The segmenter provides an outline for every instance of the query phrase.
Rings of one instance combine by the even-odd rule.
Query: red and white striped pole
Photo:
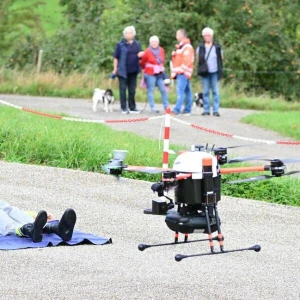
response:
[[[167,109],[166,107],[165,118],[164,134],[164,138],[163,157],[163,162],[162,167],[166,169],[168,168],[169,162],[169,157],[170,133],[171,112],[171,111],[169,107]]]

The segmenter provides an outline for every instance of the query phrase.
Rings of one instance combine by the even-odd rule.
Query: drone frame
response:
[[[177,254],[174,259],[178,262],[186,258],[218,254],[222,254],[245,251],[253,251],[258,252],[262,249],[260,245],[256,245],[246,248],[227,250],[224,249],[224,237],[221,231],[221,227],[220,222],[216,199],[211,203],[207,202],[201,205],[204,211],[206,223],[208,238],[206,239],[192,240],[188,240],[189,234],[184,232],[184,241],[180,242],[178,241],[179,237],[179,232],[175,231],[174,243],[152,244],[153,245],[145,244],[141,244],[137,247],[141,252],[148,248],[184,244],[207,241],[209,242],[210,252],[208,253],[204,253],[187,255]],[[279,177],[285,175],[285,163],[278,159],[276,160],[270,160],[270,165],[244,167],[224,168],[219,168],[219,175],[228,174],[254,172],[260,172],[271,171],[272,175],[265,178]],[[175,180],[178,181],[192,177],[192,173],[178,172],[174,170],[161,168],[124,165],[121,161],[120,171],[143,172],[154,174],[167,172],[176,172]],[[213,210],[214,216],[216,220],[217,230],[217,236],[213,237],[211,229],[211,225],[209,213],[208,213],[210,206]],[[222,149],[221,156],[216,158],[222,160],[222,164],[227,163],[227,153],[223,153],[224,149]],[[218,241],[220,249],[220,251],[215,251],[214,245],[213,241]],[[164,196],[171,201],[172,206],[168,208],[174,208],[174,202],[163,193],[160,193],[159,196]],[[242,159],[240,157],[239,159],[230,161],[233,162],[237,162]],[[182,204],[178,203],[178,213]],[[208,174],[211,172],[203,172],[203,174]],[[296,172],[290,172],[291,174],[287,174],[288,176]],[[209,197],[207,192],[207,199]],[[254,159],[259,157],[253,157]],[[169,179],[165,180],[165,181],[169,181]],[[164,180],[160,181],[164,182]]]

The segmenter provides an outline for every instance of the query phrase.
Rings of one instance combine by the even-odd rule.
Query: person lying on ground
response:
[[[12,206],[8,203],[0,200],[0,236],[13,235],[21,237],[31,238],[32,242],[41,242],[43,238],[43,234],[55,234],[59,236],[63,241],[67,241],[71,240],[76,221],[76,214],[74,210],[70,208],[65,211],[58,223],[54,223],[48,222],[54,219],[53,214],[47,214],[47,212],[43,210],[40,211],[36,214],[32,212],[26,212],[16,207]]]

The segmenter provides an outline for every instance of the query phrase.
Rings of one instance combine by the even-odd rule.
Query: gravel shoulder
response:
[[[59,217],[65,208],[72,207],[77,211],[78,217],[77,229],[112,238],[114,244],[102,246],[63,247],[12,251],[0,251],[1,278],[0,283],[0,299],[201,299],[299,299],[300,273],[300,209],[296,208],[248,200],[224,197],[219,205],[226,248],[247,247],[258,243],[263,247],[260,253],[250,252],[186,259],[179,263],[174,261],[174,254],[191,254],[208,251],[208,244],[202,243],[150,249],[143,252],[138,251],[137,246],[140,242],[148,243],[171,242],[173,235],[166,227],[163,217],[144,215],[141,211],[149,206],[154,196],[147,182],[125,179],[118,183],[113,177],[93,173],[46,167],[0,162],[0,195],[1,199],[19,207],[32,210],[46,209]],[[201,234],[193,234],[191,239],[202,238]]]

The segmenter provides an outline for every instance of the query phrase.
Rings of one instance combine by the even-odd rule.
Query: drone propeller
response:
[[[208,144],[206,144],[206,146],[201,145],[197,145],[193,146],[199,151],[206,152],[211,152],[216,149],[222,149],[226,150],[227,149],[231,149],[245,147],[256,146],[252,144],[253,145],[247,144],[249,145],[240,145],[224,147],[223,146],[219,147],[216,147],[214,144],[212,147],[208,147]],[[191,150],[182,150],[175,152],[172,149],[171,151],[170,149],[169,154],[179,154],[190,151]]]
[[[259,176],[254,177],[238,180],[237,180],[229,182],[229,184],[233,184],[244,183],[258,181],[266,180],[274,178],[279,176],[269,175],[261,175]],[[300,173],[300,171],[293,171],[283,174],[280,176],[278,177],[285,176],[289,176],[295,174]]]
[[[270,161],[268,162],[277,161],[277,160],[283,162],[284,164],[289,163],[295,163],[300,162],[300,158],[288,158],[286,159],[261,159],[259,160],[266,161]]]
[[[135,172],[139,172],[151,174],[157,174],[161,173],[165,171],[169,171],[172,169],[167,169],[155,167],[143,166],[127,166],[127,167],[123,169],[126,171]]]
[[[247,144],[245,145],[226,146],[222,146],[209,148],[207,149],[215,149],[219,148],[224,149],[232,149],[246,147],[252,147],[257,145],[259,144]]]
[[[238,157],[230,159],[227,163],[236,163],[248,161],[257,160],[262,160],[261,158],[265,156],[261,155],[257,155],[259,156],[254,156],[242,157]]]

